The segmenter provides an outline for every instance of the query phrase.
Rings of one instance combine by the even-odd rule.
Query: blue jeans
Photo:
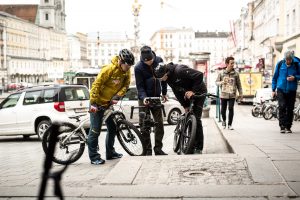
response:
[[[98,139],[100,135],[103,119],[104,110],[100,110],[95,113],[90,113],[90,129],[87,141],[88,145],[88,149],[89,157],[91,161],[100,160],[101,156],[98,152]],[[116,133],[116,126],[111,116],[105,122],[107,127],[106,144],[106,157],[110,156],[115,153],[114,145]]]

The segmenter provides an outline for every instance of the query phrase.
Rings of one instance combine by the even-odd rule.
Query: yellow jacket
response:
[[[131,74],[129,69],[126,73],[123,71],[119,65],[118,67],[118,56],[114,56],[112,59],[111,63],[107,65],[104,65],[93,84],[92,83],[92,87],[90,91],[90,102],[92,106],[92,104],[96,104],[99,106],[107,106],[112,98],[112,97],[116,95],[120,96],[124,96],[129,86],[131,79]]]

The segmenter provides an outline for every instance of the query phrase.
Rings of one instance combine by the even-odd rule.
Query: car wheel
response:
[[[168,118],[167,120],[168,124],[173,125],[177,124],[177,121],[181,114],[181,111],[179,109],[175,108],[176,109],[172,109],[169,113]]]
[[[40,122],[37,127],[36,132],[40,140],[42,140],[43,136],[45,132],[49,127],[51,124],[52,123],[48,120],[44,120]]]

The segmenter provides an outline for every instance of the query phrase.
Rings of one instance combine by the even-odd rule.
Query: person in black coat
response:
[[[163,59],[155,54],[148,45],[141,48],[141,54],[140,61],[136,65],[134,69],[139,102],[139,106],[149,105],[149,102],[145,101],[145,97],[160,97],[162,91],[166,94],[167,88],[167,83],[161,83],[159,79],[155,76],[154,71],[158,65],[158,63],[163,62]],[[155,129],[155,145],[153,149],[156,156],[157,155],[167,155],[162,149],[163,145],[162,140],[163,140],[164,132],[163,122],[162,109],[158,107],[155,107],[150,109],[153,116],[154,120],[158,123]],[[150,136],[142,125],[144,120],[140,118],[140,122],[141,130],[143,136],[146,144],[146,155],[152,155],[152,148]],[[167,99],[166,95],[164,95],[163,96],[163,101],[164,103]],[[140,109],[140,112],[145,111],[144,109]]]
[[[180,103],[185,109],[186,113],[188,111],[190,104],[190,98],[195,94],[202,94],[207,93],[207,88],[203,80],[203,73],[197,70],[191,68],[185,65],[177,64],[170,63],[166,65],[162,63],[156,68],[155,73],[156,77],[161,79],[162,83],[166,82],[172,89],[176,97]],[[196,117],[197,123],[197,128],[195,145],[194,154],[201,154],[203,149],[204,139],[202,122],[201,119],[203,107],[205,99],[205,95],[203,97],[195,99],[194,104],[193,110]],[[167,95],[166,94],[163,90],[163,95]]]

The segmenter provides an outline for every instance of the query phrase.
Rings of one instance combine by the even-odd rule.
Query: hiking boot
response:
[[[96,165],[100,165],[105,163],[105,160],[104,160],[100,158],[100,159],[92,161],[91,160],[91,164]]]
[[[124,155],[116,152],[111,155],[109,156],[106,156],[106,159],[109,160],[121,158],[121,157]]]
[[[292,133],[292,130],[289,128],[287,128],[285,129],[286,133]]]
[[[157,152],[156,150],[155,155],[169,155],[164,152],[165,151],[160,150],[158,151]]]
[[[230,125],[228,125],[228,129],[230,130],[234,130],[234,128]]]
[[[226,129],[226,122],[224,121],[223,120],[222,125],[223,129]]]
[[[286,132],[285,128],[281,127],[280,132],[280,133],[284,134]]]

